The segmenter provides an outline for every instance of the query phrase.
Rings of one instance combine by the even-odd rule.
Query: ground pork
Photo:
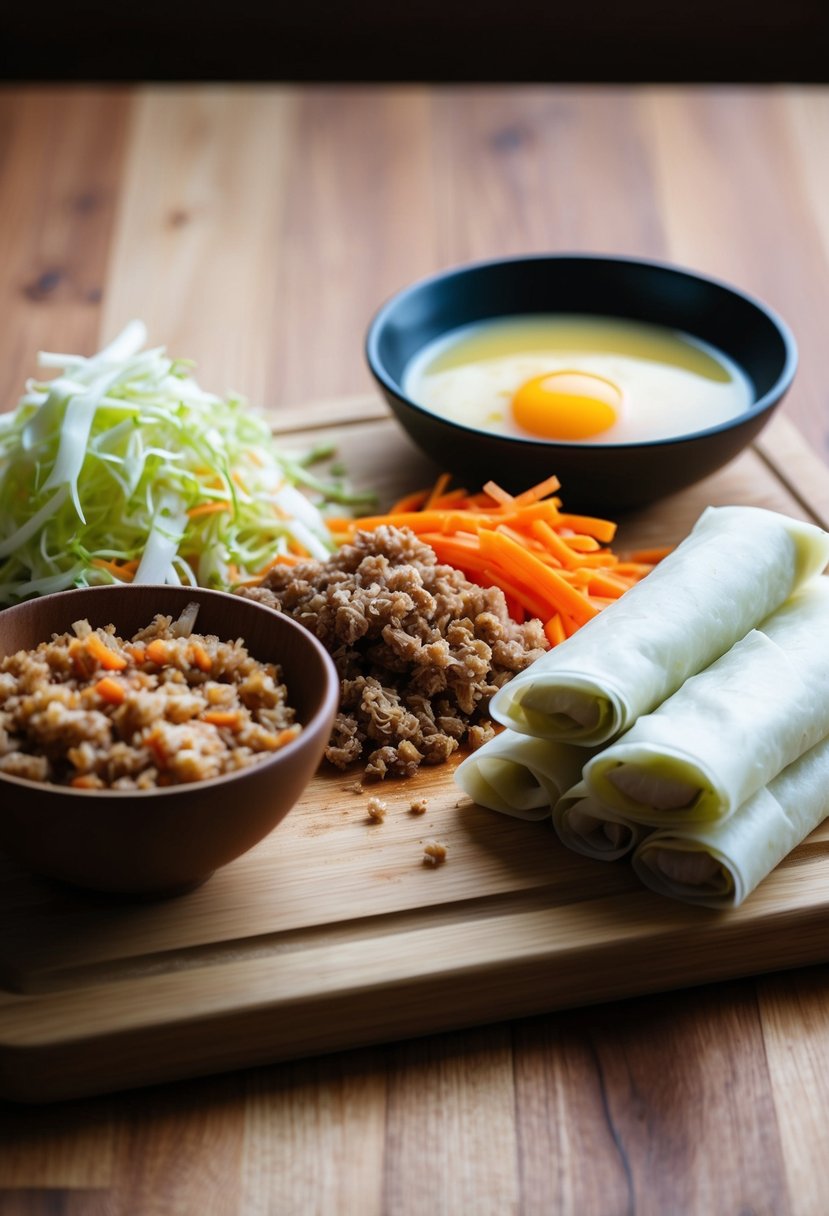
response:
[[[442,764],[460,745],[478,747],[494,733],[486,713],[490,699],[504,683],[539,657],[548,645],[540,620],[519,625],[510,618],[502,591],[471,584],[459,570],[438,563],[434,552],[409,530],[383,526],[372,532],[361,532],[325,564],[310,559],[294,566],[276,565],[260,585],[240,593],[288,614],[315,634],[331,653],[341,679],[341,704],[325,755],[339,769],[362,760],[367,778],[410,777],[421,764]]]

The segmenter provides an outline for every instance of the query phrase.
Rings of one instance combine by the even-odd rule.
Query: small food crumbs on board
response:
[[[362,795],[364,787],[360,781],[356,781],[351,785],[347,789],[351,792],[357,795]]]
[[[369,819],[376,823],[382,823],[386,816],[387,804],[376,796],[372,796],[368,801],[367,806],[367,812]]]
[[[419,798],[412,801],[410,805],[410,812],[415,815],[422,815],[426,813],[428,805],[426,798]]]
[[[425,866],[435,867],[445,862],[447,857],[447,845],[441,841],[435,840],[430,840],[425,843],[423,862]]]

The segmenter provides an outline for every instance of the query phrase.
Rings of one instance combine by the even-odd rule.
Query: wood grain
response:
[[[555,847],[548,824],[528,824],[481,810],[460,797],[449,765],[419,774],[417,788],[430,807],[423,818],[411,816],[408,784],[388,783],[389,815],[382,826],[372,823],[353,774],[318,774],[280,830],[186,898],[144,906],[67,893],[8,864],[0,872],[0,913],[5,929],[0,967],[0,1094],[28,1101],[62,1098],[393,1038],[829,958],[821,924],[829,912],[823,873],[829,826],[817,829],[738,911],[724,917],[665,903],[639,887],[628,866],[599,865]],[[681,539],[706,503],[737,501],[765,505],[829,524],[823,504],[809,505],[808,486],[823,484],[822,468],[783,418],[766,430],[764,455],[750,451],[714,477],[624,522],[617,541],[621,549]],[[342,406],[337,444],[358,488],[371,484],[385,498],[418,485],[404,439],[391,419],[361,421],[370,410],[357,403],[352,425]],[[449,848],[449,863],[434,872],[423,866],[423,841],[438,836]],[[313,435],[316,408],[306,406],[303,421]],[[801,471],[799,500],[789,491]]]
[[[369,389],[359,349],[367,319],[381,299],[412,278],[462,259],[515,251],[574,248],[671,257],[757,291],[784,314],[801,344],[801,368],[784,410],[824,458],[829,454],[824,319],[829,313],[826,157],[829,99],[826,89],[533,88],[4,90],[0,95],[1,404],[13,404],[38,347],[91,349],[128,315],[144,314],[154,338],[200,360],[205,384],[236,387],[272,408]],[[216,1181],[226,1211],[433,1212],[462,1196],[465,1210],[487,1210],[493,1186],[504,1211],[596,1213],[667,1211],[674,1213],[765,1211],[823,1216],[829,1203],[823,1111],[828,1046],[823,1025],[829,986],[825,967],[747,981],[378,1048],[31,1112],[0,1106],[0,1212],[163,1216],[212,1204],[203,1180]],[[480,1128],[491,1106],[497,1136]]]
[[[129,97],[121,90],[82,91],[66,89],[0,92],[0,264],[3,268],[0,292],[3,318],[2,355],[0,362],[0,410],[12,408],[22,390],[25,377],[36,372],[35,354],[40,349],[89,350],[97,343],[110,243],[127,134]]]

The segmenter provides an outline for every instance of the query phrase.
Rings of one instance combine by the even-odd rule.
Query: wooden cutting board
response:
[[[450,766],[425,771],[412,782],[373,787],[388,804],[387,819],[378,825],[366,816],[367,791],[354,792],[354,774],[319,775],[278,831],[187,897],[143,904],[77,892],[31,876],[0,856],[0,1096],[27,1101],[55,1099],[145,1084],[764,971],[829,960],[829,822],[802,844],[739,910],[721,913],[674,904],[640,888],[627,863],[605,864],[568,853],[558,844],[550,826],[512,820],[473,805],[459,793]],[[616,549],[681,540],[706,504],[743,503],[767,506],[829,526],[829,476],[789,423],[778,418],[755,447],[701,485],[623,520]],[[356,483],[375,486],[385,500],[430,481],[435,472],[413,449],[377,400],[354,399],[281,413],[274,428],[300,445],[331,437]],[[423,865],[423,843],[432,837],[448,844],[448,860],[434,869]],[[427,798],[427,814],[416,817],[409,808],[414,796]]]

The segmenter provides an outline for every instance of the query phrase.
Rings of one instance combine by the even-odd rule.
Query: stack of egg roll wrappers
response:
[[[829,813],[829,580],[818,577],[829,560],[829,535],[819,528],[759,507],[707,508],[688,537],[642,581],[498,692],[491,703],[493,717],[508,728],[465,761],[457,771],[460,786],[481,805],[526,819],[552,814],[555,829],[567,846],[591,857],[613,860],[632,852],[635,872],[649,887],[676,898],[717,907],[736,906]]]

